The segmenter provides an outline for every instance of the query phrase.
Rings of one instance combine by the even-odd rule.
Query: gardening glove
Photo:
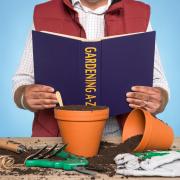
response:
[[[115,157],[115,160],[114,158],[116,165],[117,163],[118,168],[133,169],[137,169],[141,166],[140,165],[138,161],[138,157],[132,154],[126,153],[124,154],[120,154]]]
[[[143,160],[140,164],[141,168],[145,170],[152,170],[162,165],[166,164],[171,163],[177,160],[180,160],[180,152],[176,151],[159,151],[161,152],[156,151],[158,152],[153,152],[145,153],[145,155],[141,156],[141,153],[138,153],[135,155],[139,156],[140,159],[144,159]]]
[[[117,165],[117,169],[116,172],[123,175],[130,176],[158,176],[173,177],[180,176],[180,152],[176,151],[155,151],[151,152],[140,153],[130,154],[120,154],[115,157],[115,161]]]

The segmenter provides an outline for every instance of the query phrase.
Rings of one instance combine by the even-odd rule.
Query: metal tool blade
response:
[[[38,155],[45,149],[47,148],[47,145],[45,146],[41,149],[36,152],[37,153],[32,154],[25,159],[25,161],[28,160],[33,159],[37,159]]]
[[[46,156],[46,158],[50,158],[54,156],[57,156],[55,155],[62,151],[66,148],[67,144],[65,144],[57,150]]]
[[[39,154],[38,159],[44,159],[48,158],[49,154],[50,156],[52,151],[53,153],[53,151],[57,146],[59,144],[55,144],[55,145],[45,152],[41,154]]]
[[[81,173],[90,175],[94,176],[98,173],[97,172],[89,170],[88,170],[83,166],[76,166],[78,167],[74,167],[74,170]]]

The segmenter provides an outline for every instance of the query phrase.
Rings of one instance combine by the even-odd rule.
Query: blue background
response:
[[[34,5],[44,1],[40,0],[15,0],[11,1],[1,0],[0,11],[0,24],[1,22],[0,31],[0,136],[17,136],[31,136],[31,131],[33,114],[27,111],[18,109],[13,102],[12,93],[12,77],[18,66],[23,50],[28,33],[32,25],[32,18]],[[180,83],[180,9],[179,11],[180,4],[180,0],[143,0],[150,4],[152,8],[151,22],[154,28],[157,32],[157,41],[160,51],[162,61],[171,91],[171,98],[166,110],[158,117],[169,123],[174,129],[176,136],[180,136],[180,117],[179,113],[180,103],[180,95],[179,91]]]

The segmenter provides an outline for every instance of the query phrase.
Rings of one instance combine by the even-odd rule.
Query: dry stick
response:
[[[62,97],[59,91],[56,91],[56,96],[60,107],[64,106],[63,105]]]

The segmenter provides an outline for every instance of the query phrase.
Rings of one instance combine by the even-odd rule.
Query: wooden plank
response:
[[[32,168],[40,171],[40,174],[36,175],[37,174],[24,175],[14,174],[8,175],[8,171],[0,170],[5,174],[0,176],[0,180],[22,180],[20,179],[29,180],[39,180],[48,179],[53,180],[60,179],[67,180],[71,179],[76,180],[76,179],[87,180],[93,178],[90,176],[82,174],[72,171],[65,171],[58,169],[49,169],[44,171],[44,169],[42,168]],[[52,138],[7,138],[21,143],[25,145],[29,148],[31,147],[35,148],[39,148],[45,145],[50,145],[50,146],[55,144],[58,143],[62,144],[62,139],[60,137],[56,137]],[[166,180],[170,178],[151,177],[153,178],[147,177],[130,177],[127,179],[132,180],[151,180],[149,179],[157,180]],[[105,141],[116,143],[120,143],[121,139],[118,137],[110,137],[102,139]],[[173,145],[173,149],[180,149],[180,138],[175,138]],[[110,179],[110,178],[106,175],[97,173],[97,175],[96,179]],[[113,177],[111,177],[111,179],[115,179],[120,179],[123,177],[120,175],[116,175]],[[16,165],[16,168],[23,169],[27,169],[22,165]],[[174,179],[178,179],[180,180],[180,178],[172,178]],[[45,175],[42,174],[46,171]],[[0,138],[3,139],[8,139],[6,138]]]
[[[60,137],[52,137],[54,138],[50,137],[33,137],[29,138],[8,138],[9,140],[13,140],[23,144],[24,145],[28,148],[32,147],[34,148],[38,148],[42,147],[46,145],[50,145],[50,146],[59,143],[57,144],[62,144],[62,138]],[[121,142],[121,137],[113,136],[109,136],[107,137],[103,137],[102,140],[105,141],[106,141],[118,144],[119,143]],[[0,138],[3,139],[8,139],[6,138]]]

